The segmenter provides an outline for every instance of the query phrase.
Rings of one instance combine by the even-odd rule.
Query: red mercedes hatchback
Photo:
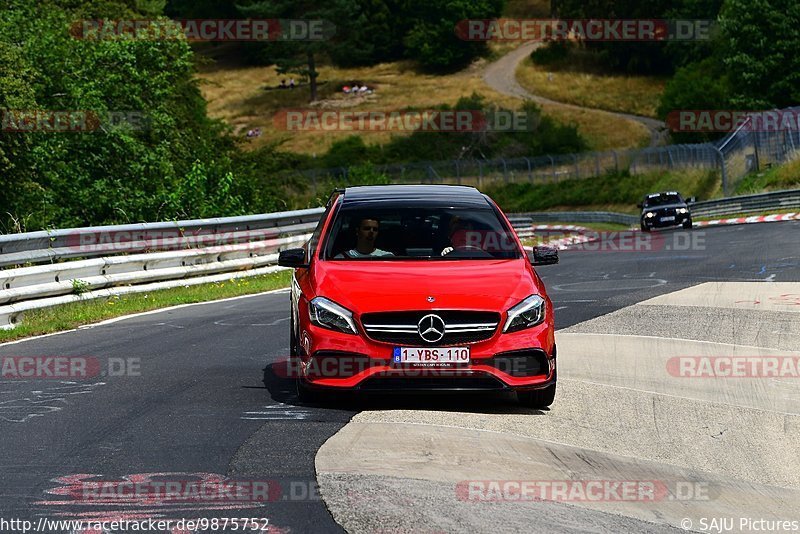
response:
[[[310,400],[323,391],[471,391],[514,390],[521,404],[539,408],[549,406],[554,400],[556,385],[556,351],[552,303],[533,265],[558,263],[557,251],[535,248],[530,259],[506,217],[493,201],[473,187],[421,185],[358,186],[334,192],[310,241],[302,248],[280,252],[279,265],[295,268],[291,292],[291,327],[290,350],[301,400]]]

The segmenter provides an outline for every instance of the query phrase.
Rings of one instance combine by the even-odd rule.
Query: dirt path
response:
[[[552,100],[529,92],[519,84],[516,78],[516,70],[519,64],[536,48],[543,43],[535,41],[524,44],[487,66],[484,72],[483,78],[486,83],[495,90],[503,94],[534,101],[539,104],[546,104],[581,110],[589,110],[612,115],[641,123],[650,131],[651,137],[650,147],[666,144],[667,129],[663,122],[653,118],[624,113],[584,107]]]

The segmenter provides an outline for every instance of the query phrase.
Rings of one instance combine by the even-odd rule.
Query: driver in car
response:
[[[362,218],[359,223],[356,229],[357,239],[357,243],[355,248],[344,252],[336,256],[336,258],[360,258],[372,256],[394,256],[392,252],[386,251],[376,248],[375,243],[379,230],[379,220],[372,218]]]
[[[448,230],[448,235],[451,245],[446,247],[442,250],[441,255],[444,256],[459,248],[479,248],[470,243],[468,238],[470,233],[475,229],[472,221],[456,216],[449,221]]]

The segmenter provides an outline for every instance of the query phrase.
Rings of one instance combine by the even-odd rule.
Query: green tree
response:
[[[356,0],[332,0],[326,3],[309,0],[253,0],[238,7],[244,17],[290,20],[322,21],[324,28],[324,39],[294,40],[284,32],[284,40],[257,45],[259,49],[266,52],[266,57],[275,64],[280,74],[297,74],[309,80],[310,101],[316,101],[318,96],[318,81],[319,73],[316,68],[319,56],[328,53],[341,44],[341,39],[334,27],[334,21],[342,19],[353,10]]]
[[[424,69],[435,71],[446,71],[464,67],[474,58],[486,52],[486,43],[461,41],[456,35],[455,28],[460,21],[471,19],[491,19],[500,15],[503,5],[503,0],[408,0],[402,4],[404,12],[411,14],[409,28],[404,40],[408,57],[417,60]]]
[[[774,107],[786,107],[800,102],[800,58],[796,52],[800,47],[800,33],[797,29],[800,22],[800,4],[794,0],[727,0],[721,12],[720,23],[722,31],[721,47],[726,71],[732,86],[731,103],[739,108],[758,109]]]
[[[195,80],[193,54],[185,40],[145,40],[122,37],[103,40],[80,40],[72,37],[68,29],[77,19],[102,15],[142,17],[148,14],[131,9],[133,2],[87,2],[10,0],[0,17],[0,107],[7,110],[84,110],[99,118],[99,129],[72,133],[21,133],[0,135],[0,172],[3,226],[11,230],[19,220],[28,230],[52,225],[63,226],[171,219],[178,216],[202,214],[204,207],[200,202],[174,202],[185,197],[187,178],[221,209],[236,213],[242,209],[235,201],[238,179],[232,174],[239,151],[222,123],[207,118],[206,105]],[[124,116],[145,121],[112,123],[109,118]],[[227,203],[214,196],[215,190],[232,199]]]

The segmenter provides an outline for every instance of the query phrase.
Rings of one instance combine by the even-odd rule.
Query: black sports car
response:
[[[692,217],[686,201],[681,196],[678,192],[671,191],[646,195],[638,207],[642,209],[640,222],[642,231],[649,232],[651,229],[681,225],[684,229],[691,229],[692,225]],[[690,202],[695,200],[691,197]]]

